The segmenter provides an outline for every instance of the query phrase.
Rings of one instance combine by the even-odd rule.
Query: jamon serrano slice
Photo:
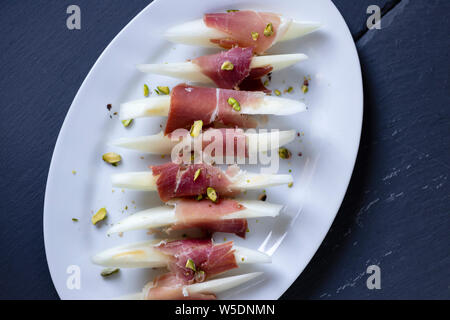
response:
[[[188,240],[171,240],[155,239],[152,240],[122,245],[105,250],[93,256],[91,260],[96,264],[107,267],[130,268],[162,268],[169,267],[176,259],[177,252],[164,252],[160,250],[162,245],[170,245],[169,248],[183,248],[187,246],[195,246],[199,243]],[[233,245],[232,249],[234,253],[235,261],[238,264],[271,263],[271,257],[261,252]],[[222,244],[214,244],[214,246],[219,246]]]
[[[170,95],[154,97],[123,103],[120,108],[120,120],[157,116],[169,116],[164,133],[168,134],[177,129],[190,129],[194,121],[202,120],[204,127],[216,124],[229,127],[252,128],[258,126],[258,121],[253,115],[271,114],[278,115],[292,115],[306,110],[305,104],[297,100],[265,95],[263,92],[241,91],[201,87],[184,84],[180,84],[173,88]],[[239,105],[238,109],[233,108],[234,104],[229,102],[229,98],[233,98]]]
[[[155,229],[158,228],[180,229],[184,227],[192,227],[201,228],[209,232],[218,231],[236,233],[243,236],[248,222],[244,221],[248,218],[277,217],[281,211],[283,206],[276,204],[260,201],[221,199],[217,203],[213,203],[209,200],[205,199],[200,201],[189,199],[177,199],[168,202],[168,205],[149,209],[136,213],[116,223],[108,230],[108,234],[118,233],[135,230]],[[142,251],[142,247],[138,249],[133,246],[134,250]],[[128,248],[123,248],[128,252]]]
[[[169,41],[191,45],[210,46],[219,46],[223,48],[230,48],[237,45],[241,47],[256,47],[255,53],[261,54],[273,45],[278,42],[297,38],[314,31],[322,25],[316,22],[299,21],[286,18],[277,14],[265,12],[245,11],[205,14],[203,18],[178,25],[173,27],[166,31],[165,36]],[[267,28],[270,23],[271,27]]]
[[[233,195],[243,190],[256,190],[286,184],[293,182],[293,177],[289,174],[275,174],[249,173],[241,170],[236,166],[230,166],[225,173],[218,168],[205,164],[194,164],[188,165],[172,163],[165,163],[167,164],[152,167],[152,172],[132,172],[115,174],[111,176],[112,183],[113,187],[124,188],[147,191],[157,191],[163,201],[182,196],[196,196],[206,193],[208,187],[214,188],[220,197],[224,195]],[[200,169],[200,174],[194,182],[194,176],[198,169]]]
[[[252,91],[262,91],[269,92],[261,82],[261,78],[271,72],[285,68],[308,58],[305,54],[290,54],[259,56],[253,56],[253,48],[240,48],[236,47],[229,50],[214,54],[199,57],[186,62],[155,64],[142,64],[137,66],[138,70],[146,73],[150,73],[162,75],[199,83],[214,84],[220,88],[229,89],[236,89],[237,87],[241,90]],[[233,66],[233,70],[226,70],[222,69],[223,64],[230,62]]]

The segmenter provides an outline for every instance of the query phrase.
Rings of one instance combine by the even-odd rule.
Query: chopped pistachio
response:
[[[232,106],[232,108],[236,111],[240,111],[241,109],[239,102],[234,98],[233,97],[229,97],[227,101],[230,106]]]
[[[197,196],[196,200],[199,201],[203,199],[203,195],[201,194]]]
[[[122,120],[122,123],[124,127],[127,127],[132,123],[133,119],[129,119],[127,120]]]
[[[277,89],[275,90],[274,91],[275,95],[280,96],[281,94],[281,92]]]
[[[80,221],[76,218],[72,218],[72,221],[76,222]]]
[[[234,69],[234,66],[232,62],[230,61],[225,61],[221,66],[221,70],[225,70],[230,71]]]
[[[248,227],[247,226],[246,232],[249,233],[250,231]]]
[[[105,208],[102,208],[98,210],[96,214],[92,216],[91,220],[93,225],[95,225],[100,221],[104,220],[106,218],[107,212]]]
[[[78,173],[74,170],[72,170],[72,174],[76,175],[74,174]]]
[[[201,168],[200,168],[198,169],[197,169],[194,175],[193,181],[194,180],[195,181],[199,176],[201,172]]]
[[[237,12],[240,10],[234,9],[228,9],[227,11],[228,13],[233,12]]]
[[[263,86],[268,86],[269,85],[269,81],[270,80],[266,79],[263,84],[265,85]]]
[[[120,269],[118,268],[106,268],[102,270],[101,275],[103,277],[107,277],[119,272]]]
[[[121,157],[119,154],[112,152],[107,153],[103,154],[102,159],[106,162],[115,166],[121,161]]]
[[[169,87],[165,86],[157,86],[157,88],[159,91],[161,93],[165,95],[167,95],[171,92],[170,91]]]
[[[301,89],[304,94],[306,94],[308,91],[308,86],[304,85],[302,85]]]
[[[245,261],[244,257],[242,257],[241,260],[243,263]]]
[[[257,32],[251,32],[252,39],[255,41],[258,39],[259,35],[259,33]]]
[[[264,30],[264,36],[268,37],[273,35],[273,27],[272,23],[268,23]]]
[[[288,185],[289,188],[292,188],[293,184],[293,182],[290,182]]]
[[[155,93],[159,95],[162,94],[156,89],[154,89]]]
[[[293,91],[293,87],[291,85],[287,90],[288,94],[289,93]]]
[[[291,169],[288,170],[290,174],[292,171]]]
[[[280,147],[278,151],[279,155],[280,158],[285,159],[289,159],[291,157],[291,153],[288,149],[284,147]]]
[[[203,121],[202,120],[199,120],[195,121],[191,128],[190,133],[191,136],[193,137],[197,137],[200,133],[202,129],[203,123]]]
[[[149,88],[147,84],[144,84],[143,90],[145,98],[146,97],[150,96],[149,95]]]
[[[185,266],[186,268],[190,269],[195,272],[196,271],[196,267],[194,261],[192,259],[188,259]]]
[[[210,187],[208,187],[207,190],[207,195],[210,200],[214,202],[217,201],[217,194],[214,188]]]

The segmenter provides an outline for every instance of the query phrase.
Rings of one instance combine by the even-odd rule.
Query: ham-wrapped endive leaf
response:
[[[308,57],[303,54],[289,54],[266,56],[253,56],[253,48],[240,48],[236,47],[224,52],[199,57],[190,61],[182,63],[154,64],[148,64],[138,65],[137,68],[142,72],[158,74],[186,80],[208,84],[214,84],[223,89],[235,89],[240,88],[244,90],[248,88],[264,88],[261,78],[271,72],[279,70],[304,60]]]
[[[201,144],[202,150],[213,144],[216,140],[220,141],[221,148],[223,156],[229,156],[228,151],[233,151],[233,156],[240,156],[239,149],[242,146],[244,157],[261,152],[266,152],[287,144],[294,140],[295,136],[295,130],[266,132],[246,132],[241,129],[227,129],[223,128],[219,129],[209,128],[203,132],[203,134],[196,138],[192,138],[187,131],[181,140],[192,139],[193,144],[197,138],[202,139]],[[180,142],[179,138],[172,137],[171,134],[165,136],[161,131],[159,134],[148,136],[125,138],[120,138],[109,143],[112,145],[147,153],[154,154],[170,154],[173,148]]]
[[[240,264],[267,263],[271,263],[271,257],[261,252],[241,247],[235,246],[232,241],[218,244],[213,243],[211,239],[207,238],[203,239],[163,240],[152,240],[124,245],[108,249],[93,256],[92,261],[96,264],[107,267],[128,268],[168,268],[172,271],[182,272],[181,276],[193,279],[195,275],[195,270],[204,272],[205,278],[235,268]],[[192,260],[193,265],[188,261]]]
[[[121,173],[112,175],[112,181],[113,187],[124,188],[147,191],[158,191],[160,197],[162,201],[167,201],[173,198],[193,196],[206,195],[212,188],[218,197],[229,196],[233,196],[244,190],[252,190],[285,184],[293,182],[292,176],[288,174],[261,174],[243,172],[236,166],[231,166],[225,173],[216,167],[205,164],[192,164],[190,165],[178,164],[170,162],[159,166],[152,166],[152,172],[137,172]]]
[[[219,199],[215,203],[208,199],[199,200],[187,199],[177,199],[169,202],[164,206],[148,209],[131,215],[116,223],[108,230],[108,234],[119,233],[135,230],[141,230],[161,228],[166,228],[167,231],[191,228],[199,228],[209,232],[218,232],[233,233],[244,238],[248,227],[247,218],[275,217],[279,215],[283,207],[282,205],[275,204],[262,201],[252,200]]]
[[[241,91],[191,86],[183,83],[173,88],[171,95],[154,97],[123,103],[120,108],[120,120],[157,116],[168,116],[167,122],[164,134],[168,134],[177,129],[190,129],[195,121],[202,121],[203,126],[219,123],[228,127],[255,128],[258,124],[258,120],[250,116],[261,114],[290,115],[305,111],[307,106],[300,101],[266,95],[262,92]]]
[[[175,273],[167,273],[155,278],[154,281],[148,283],[141,292],[117,298],[124,300],[212,300],[216,299],[216,295],[224,291],[234,288],[250,281],[262,275],[262,272],[251,273],[221,278],[191,284],[187,284],[181,279],[176,277]]]
[[[247,10],[222,13],[209,13],[204,15],[203,19],[195,20],[175,26],[166,31],[165,36],[169,41],[191,45],[210,46],[217,46],[228,49],[236,46],[243,47],[254,47],[256,54],[261,54],[278,42],[297,38],[312,32],[319,28],[322,24],[315,22],[307,22],[291,20],[274,13],[262,12],[258,12]]]

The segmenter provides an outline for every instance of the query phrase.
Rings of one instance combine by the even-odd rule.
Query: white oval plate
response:
[[[302,38],[274,46],[269,53],[287,53],[302,52],[310,57],[306,62],[273,74],[270,88],[283,90],[294,85],[294,93],[284,95],[291,98],[304,99],[309,108],[308,112],[292,117],[272,117],[268,126],[283,129],[294,128],[302,135],[289,145],[293,153],[293,159],[283,162],[279,172],[286,173],[291,169],[295,180],[294,187],[281,186],[267,190],[269,201],[286,205],[286,209],[278,219],[250,220],[250,232],[245,240],[221,234],[214,235],[217,242],[225,237],[236,240],[239,245],[261,250],[273,256],[273,264],[242,267],[238,272],[264,271],[264,275],[259,282],[231,290],[218,296],[223,299],[278,299],[296,279],[315,253],[328,231],[342,201],[351,176],[359,144],[363,109],[362,81],[358,57],[351,35],[342,17],[330,1],[285,0],[269,1],[251,1],[157,0],[148,6],[123,29],[102,54],[84,81],[71,106],[58,138],[50,167],[45,198],[44,219],[44,233],[47,259],[54,284],[61,299],[107,299],[139,291],[155,275],[155,271],[138,269],[121,270],[118,275],[104,280],[100,275],[102,268],[91,263],[90,256],[108,247],[151,237],[144,232],[129,232],[122,236],[105,236],[108,225],[136,211],[161,204],[156,194],[116,189],[113,193],[109,178],[111,173],[146,170],[148,165],[162,163],[169,160],[141,154],[108,146],[107,142],[114,138],[153,134],[159,132],[163,119],[139,119],[129,128],[124,128],[113,112],[118,111],[119,103],[132,99],[142,98],[142,87],[145,82],[153,89],[157,85],[174,86],[179,82],[175,79],[143,74],[134,69],[136,64],[183,61],[213,51],[169,43],[161,36],[168,27],[202,17],[203,13],[222,11],[226,9],[251,9],[276,12],[300,20],[321,21],[324,25],[321,30]],[[124,160],[120,166],[113,167],[101,161],[102,154],[111,151],[120,153]],[[102,207],[108,208],[107,222],[94,227],[90,221],[92,214]],[[305,74],[311,77],[309,92],[305,96],[300,89]],[[72,284],[80,270],[80,288]],[[258,195],[250,192],[247,197],[255,199]],[[107,111],[106,104],[113,104],[111,112]]]

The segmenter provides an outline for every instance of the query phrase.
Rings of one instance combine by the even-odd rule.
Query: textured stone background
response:
[[[450,1],[400,0],[333,0],[348,24],[357,45],[363,71],[365,100],[362,139],[355,170],[346,196],[332,228],[310,264],[282,298],[287,299],[359,299],[450,298],[450,186],[447,180],[450,172],[449,29]],[[1,121],[0,200],[1,221],[0,226],[0,298],[53,299],[59,298],[51,281],[45,257],[42,228],[43,201],[48,170],[55,142],[66,113],[83,80],[100,54],[117,33],[141,10],[148,4],[149,0],[62,1],[5,0],[0,2],[0,117]],[[71,32],[65,27],[66,9],[69,4],[78,4],[82,10],[82,31]],[[368,31],[365,24],[367,7],[372,4],[380,5],[383,15],[381,30]],[[365,269],[373,263],[381,267],[381,290],[367,290]]]

